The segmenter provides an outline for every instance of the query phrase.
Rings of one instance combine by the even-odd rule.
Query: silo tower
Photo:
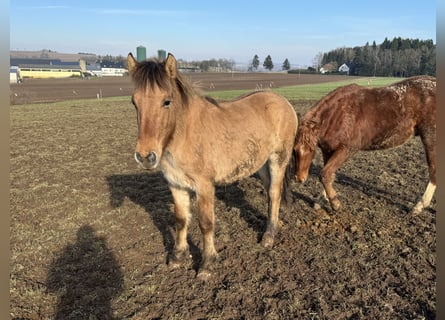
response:
[[[146,47],[142,46],[139,46],[135,49],[137,49],[137,58],[136,58],[138,62],[145,61],[146,59]]]
[[[158,59],[163,60],[165,60],[167,56],[166,53],[166,51],[162,49],[161,49],[159,50],[158,51]]]

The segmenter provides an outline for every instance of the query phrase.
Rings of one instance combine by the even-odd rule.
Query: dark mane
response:
[[[204,99],[214,105],[218,107],[220,107],[219,103],[213,98],[208,96],[204,96]]]
[[[172,79],[167,74],[165,67],[165,62],[153,59],[154,60],[149,60],[138,63],[132,73],[132,78],[135,85],[136,89],[144,89],[149,86],[153,89],[156,85],[161,89],[165,90],[174,94],[176,90],[178,91],[184,104],[188,105],[190,98],[196,94],[190,84],[184,79],[180,73],[176,73],[176,78]]]

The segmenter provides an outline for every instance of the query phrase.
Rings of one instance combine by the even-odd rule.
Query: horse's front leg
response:
[[[321,173],[321,181],[324,187],[326,194],[331,206],[334,210],[338,210],[341,204],[338,198],[337,193],[333,187],[333,183],[335,179],[335,173],[338,168],[349,158],[350,154],[349,150],[344,147],[340,147],[328,157],[324,156],[327,161],[326,161]]]
[[[275,236],[279,228],[279,213],[283,183],[284,176],[285,172],[285,167],[280,166],[273,158],[268,162],[270,163],[269,168],[270,175],[268,195],[269,195],[268,212],[269,217],[266,231],[262,238],[262,245],[267,248],[271,248],[273,245]]]
[[[214,206],[215,189],[213,184],[211,182],[202,184],[198,187],[196,192],[197,198],[198,212],[199,226],[203,236],[203,249],[202,260],[197,277],[205,282],[211,275],[212,266],[218,256],[214,244],[214,229],[215,225]]]
[[[175,268],[179,266],[188,256],[189,250],[187,240],[187,230],[190,218],[190,195],[188,191],[171,186],[170,185],[170,189],[173,197],[176,223],[176,228],[175,243],[173,253],[169,260],[169,267]]]

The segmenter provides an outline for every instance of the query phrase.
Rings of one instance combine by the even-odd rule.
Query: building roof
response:
[[[345,63],[341,65],[338,70],[341,71],[349,71],[349,66],[348,68],[347,63],[346,65]]]
[[[17,66],[27,68],[46,68],[69,69],[79,69],[79,61],[62,61],[59,59],[49,59],[27,58],[10,58],[10,66]]]

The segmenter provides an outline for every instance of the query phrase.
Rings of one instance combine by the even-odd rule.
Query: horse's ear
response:
[[[130,75],[133,72],[136,67],[138,62],[136,60],[132,54],[131,52],[130,52],[127,57],[127,62],[128,68]]]
[[[177,63],[175,57],[170,53],[168,53],[168,55],[166,59],[165,64],[166,71],[170,78],[176,78],[177,74]]]

